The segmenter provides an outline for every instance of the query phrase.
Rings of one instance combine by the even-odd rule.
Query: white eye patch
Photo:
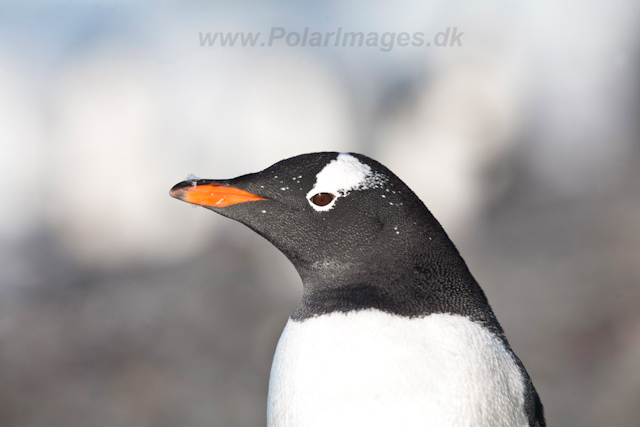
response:
[[[340,153],[336,159],[328,163],[316,176],[316,182],[313,187],[306,195],[309,204],[317,211],[327,211],[333,208],[338,198],[346,196],[351,190],[363,190],[371,188],[377,188],[383,185],[388,181],[387,177],[381,174],[373,172],[370,166],[363,163],[353,156],[345,153]],[[328,193],[336,196],[330,203],[324,206],[318,206],[309,200],[318,193]]]

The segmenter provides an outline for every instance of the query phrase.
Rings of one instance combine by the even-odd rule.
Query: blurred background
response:
[[[599,1],[458,2],[397,0],[388,4],[320,1],[307,5],[282,1],[152,3],[95,1],[87,2],[5,2],[0,5],[0,180],[8,191],[0,202],[0,426],[62,426],[264,426],[269,365],[280,333],[301,294],[301,283],[293,267],[275,248],[240,224],[170,198],[167,190],[191,173],[208,178],[227,178],[262,169],[281,159],[306,152],[331,150],[360,152],[380,160],[410,185],[443,224],[483,287],[514,348],[527,367],[543,401],[550,426],[639,426],[640,410],[640,4],[637,0]],[[272,47],[243,48],[200,45],[200,32],[261,32],[265,38],[273,27],[302,31],[423,32],[428,40],[448,27],[458,29],[461,47],[290,47],[283,40]]]

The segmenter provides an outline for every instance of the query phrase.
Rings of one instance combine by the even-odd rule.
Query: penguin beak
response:
[[[193,204],[208,207],[224,207],[236,204],[266,199],[235,187],[225,185],[224,181],[202,180],[189,180],[176,184],[170,191],[170,195],[175,198]]]

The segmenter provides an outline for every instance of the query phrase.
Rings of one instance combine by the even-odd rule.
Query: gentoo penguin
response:
[[[270,376],[267,415],[269,427],[356,426],[545,426],[542,404],[524,366],[512,350],[484,294],[448,236],[419,198],[389,169],[364,155],[351,153],[319,152],[286,159],[260,172],[225,180],[192,179],[174,185],[169,194],[183,201],[202,206],[247,225],[283,252],[296,268],[303,282],[303,297],[291,315],[277,345]]]

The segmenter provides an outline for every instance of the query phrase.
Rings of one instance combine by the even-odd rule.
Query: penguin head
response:
[[[365,267],[372,274],[384,274],[389,266],[411,258],[426,247],[438,247],[436,253],[452,244],[438,223],[419,199],[399,178],[383,165],[363,155],[352,153],[321,152],[301,155],[281,161],[262,171],[226,180],[197,179],[184,181],[174,186],[170,192],[171,196],[192,204],[199,205],[244,224],[263,236],[287,256],[299,272],[305,285],[319,284],[330,285],[339,276],[344,277]]]

